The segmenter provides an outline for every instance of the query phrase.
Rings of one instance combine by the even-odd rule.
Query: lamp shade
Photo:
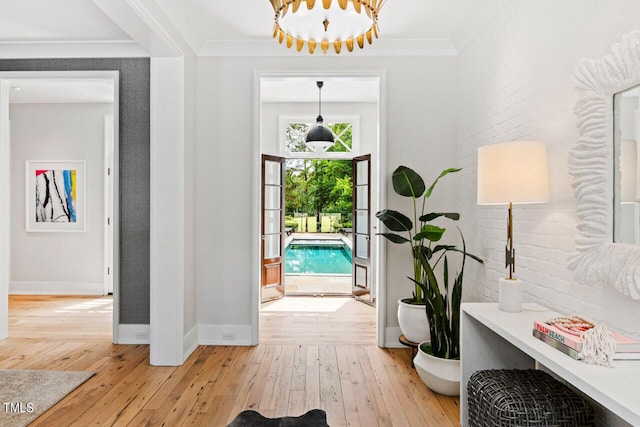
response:
[[[334,137],[332,131],[321,123],[319,123],[309,131],[306,137],[306,145],[320,145],[326,147],[331,147],[334,143]]]
[[[545,143],[538,141],[514,141],[483,146],[478,148],[478,175],[477,204],[540,203],[547,202],[549,198],[547,161]]]

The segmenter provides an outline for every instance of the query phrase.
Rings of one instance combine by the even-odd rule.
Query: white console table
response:
[[[470,377],[476,370],[509,368],[526,369],[534,368],[536,361],[616,415],[633,426],[640,426],[640,361],[615,361],[615,368],[591,365],[575,360],[534,337],[532,333],[534,320],[544,320],[560,315],[537,304],[523,304],[523,311],[519,313],[509,313],[500,311],[497,304],[489,303],[463,303],[462,307],[461,324],[461,425],[468,426],[468,417],[467,384]]]

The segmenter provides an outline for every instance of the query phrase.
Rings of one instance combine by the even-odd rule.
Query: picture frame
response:
[[[27,160],[25,168],[26,173],[25,204],[26,232],[86,232],[86,161],[82,160],[70,161],[43,161]]]

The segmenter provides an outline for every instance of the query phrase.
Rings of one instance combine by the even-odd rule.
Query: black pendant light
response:
[[[321,90],[323,86],[323,81],[317,81],[317,86],[319,90],[319,114],[317,118],[316,126],[309,131],[306,136],[306,144],[313,147],[315,152],[317,151],[331,147],[334,143],[334,137],[332,131],[324,125],[321,113]]]

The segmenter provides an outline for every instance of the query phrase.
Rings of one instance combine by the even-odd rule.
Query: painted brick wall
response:
[[[506,207],[476,206],[477,146],[513,140],[539,139],[547,143],[550,177],[551,202],[543,205],[514,206],[514,227],[517,258],[516,275],[525,282],[524,301],[541,303],[561,312],[583,314],[640,337],[640,302],[630,301],[611,289],[584,286],[574,281],[572,274],[566,267],[568,255],[574,250],[577,223],[576,206],[567,165],[568,153],[579,136],[573,111],[577,98],[573,83],[574,69],[581,57],[597,59],[610,52],[610,44],[619,42],[623,35],[633,30],[640,30],[640,2],[633,0],[564,0],[560,2],[553,0],[518,0],[506,3],[505,7],[459,55],[458,130],[458,163],[463,169],[463,179],[459,179],[459,207],[468,247],[485,259],[485,266],[470,265],[466,277],[465,300],[482,301],[498,301],[498,279],[504,276],[504,247],[506,240]]]

